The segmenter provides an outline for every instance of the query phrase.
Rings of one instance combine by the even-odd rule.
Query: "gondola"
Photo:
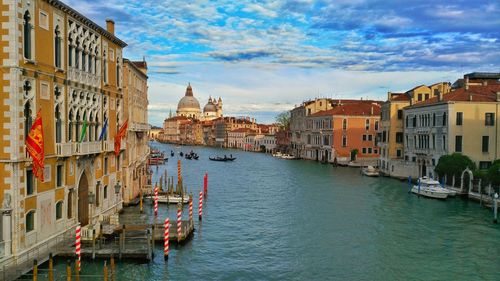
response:
[[[180,156],[183,157],[184,156],[183,152],[180,152]]]
[[[194,160],[198,160],[199,159],[199,155],[195,154],[193,157]]]
[[[192,155],[188,154],[186,154],[185,157],[186,159],[191,160],[192,159]]]
[[[233,161],[237,158],[233,157],[218,157],[219,156],[212,158],[213,157],[209,157],[209,160],[214,161],[218,161],[222,162]]]
[[[172,150],[170,154],[171,154],[171,157],[174,157],[174,152]]]

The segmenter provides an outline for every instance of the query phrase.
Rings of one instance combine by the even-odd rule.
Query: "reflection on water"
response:
[[[209,188],[202,225],[195,223],[196,231],[192,241],[183,247],[171,246],[168,266],[163,259],[161,246],[157,245],[154,262],[149,264],[119,262],[118,280],[362,280],[499,280],[500,250],[498,243],[500,227],[491,223],[492,213],[476,204],[459,199],[443,201],[421,198],[408,194],[406,183],[391,179],[361,177],[358,169],[334,167],[313,162],[281,160],[259,153],[196,147],[177,147],[156,143],[155,146],[167,152],[171,150],[188,152],[192,149],[200,155],[199,161],[182,159],[184,183],[195,196],[203,187],[203,176],[206,171],[209,175]],[[122,223],[153,221],[152,204],[146,201],[144,214],[139,214],[139,207],[127,208],[122,217]],[[172,221],[175,217],[175,208],[160,204],[159,221],[163,221],[168,213]],[[176,157],[158,169],[160,175],[166,167],[169,175],[177,176]],[[207,157],[224,154],[238,157],[235,162],[211,162]],[[84,262],[84,271],[100,272],[102,262]],[[63,263],[58,262],[57,268],[63,272]],[[182,215],[187,218],[187,208]],[[197,214],[196,202],[193,214]]]

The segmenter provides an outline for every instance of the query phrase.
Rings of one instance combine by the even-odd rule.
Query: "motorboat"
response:
[[[362,170],[361,170],[363,175],[371,177],[377,177],[379,176],[379,172],[378,169],[377,169],[372,166],[369,166],[362,168]]]
[[[418,179],[418,184],[413,186],[411,190],[411,192],[416,194],[421,195],[432,198],[441,199],[446,199],[449,195],[450,197],[450,190],[443,188],[439,182],[434,180],[427,177],[423,177]]]
[[[189,201],[189,196],[183,196],[185,197],[175,194],[167,195],[161,194],[163,195],[158,195],[158,202],[161,203],[176,204],[180,203],[187,204]],[[149,197],[154,200],[154,195],[153,195]]]

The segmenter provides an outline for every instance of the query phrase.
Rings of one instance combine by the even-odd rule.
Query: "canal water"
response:
[[[153,143],[153,145],[169,154],[170,150],[187,152],[192,149],[200,155],[199,161],[182,159],[182,174],[189,191],[197,195],[203,186],[203,176],[206,171],[209,175],[209,188],[202,224],[197,221],[197,203],[194,208],[196,231],[191,241],[182,247],[171,246],[169,261],[164,262],[161,245],[157,245],[154,263],[118,262],[118,280],[500,280],[500,226],[492,223],[492,212],[476,203],[460,199],[437,200],[422,198],[409,194],[407,183],[387,178],[370,178],[361,176],[358,169],[332,166],[309,161],[294,161],[277,159],[265,154],[200,147],[182,147]],[[137,207],[127,208],[122,217],[122,223],[152,221],[152,204],[145,203],[146,214],[140,215]],[[83,275],[93,275],[81,280],[95,280],[102,271],[103,261],[83,261]],[[177,175],[176,159],[169,159],[167,164],[159,167],[158,174],[166,168],[169,175]],[[175,220],[175,208],[160,204],[160,218],[162,222],[168,213],[171,219]],[[224,155],[238,157],[234,162],[215,162],[207,160],[209,156]],[[63,280],[64,260],[57,260],[58,280]],[[187,208],[182,217],[187,218]]]

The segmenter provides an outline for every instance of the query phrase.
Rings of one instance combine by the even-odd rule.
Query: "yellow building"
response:
[[[137,200],[141,189],[146,185],[148,176],[147,165],[147,158],[149,154],[148,133],[150,127],[148,123],[147,108],[148,106],[147,65],[145,61],[131,61],[124,58],[124,70],[123,74],[124,88],[123,93],[125,112],[124,120],[128,120],[128,131],[126,136],[127,154],[123,161],[124,173],[122,176],[122,182],[124,186],[124,191],[123,198],[125,205]]]
[[[120,164],[122,160],[123,151],[117,158],[114,154],[113,138],[124,121],[123,100],[122,49],[127,45],[114,35],[114,22],[108,19],[106,30],[63,3],[55,0],[3,0],[0,9],[2,19],[0,32],[2,36],[0,55],[2,63],[2,75],[0,80],[1,118],[0,132],[3,137],[0,143],[0,200],[2,204],[2,233],[0,244],[4,260],[15,259],[20,260],[33,248],[44,244],[48,250],[66,233],[72,236],[76,225],[81,224],[84,228],[95,227],[99,224],[99,215],[111,215],[121,208],[122,186],[118,181],[121,177]],[[25,149],[25,138],[35,117],[40,110],[43,122],[45,153],[44,183],[33,177],[32,162]],[[122,140],[121,150],[127,146]],[[86,134],[81,133],[86,125]],[[40,255],[47,254],[39,250]]]
[[[380,154],[379,167],[381,172],[387,175],[398,177],[406,177],[408,168],[403,161],[404,157],[404,130],[403,109],[408,106],[433,98],[440,93],[445,94],[450,91],[450,84],[446,82],[440,82],[430,86],[422,85],[416,87],[404,93],[395,93],[389,92],[387,100],[381,107],[381,118],[378,136],[378,145],[380,148]]]
[[[417,176],[437,177],[434,169],[441,156],[454,153],[461,153],[471,158],[476,164],[479,169],[488,169],[494,160],[499,159],[500,148],[498,122],[500,99],[500,83],[490,84],[469,85],[465,82],[465,87],[453,91],[445,95],[439,95],[426,101],[408,107],[404,109],[405,127],[405,161],[407,165],[412,165]]]

